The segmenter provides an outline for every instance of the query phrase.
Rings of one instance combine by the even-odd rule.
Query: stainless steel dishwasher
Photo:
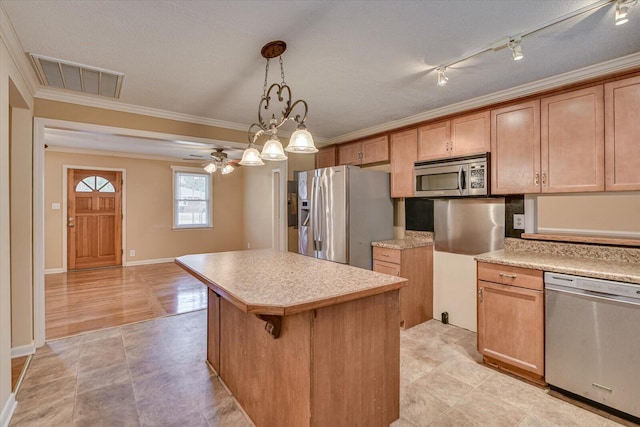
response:
[[[546,272],[544,276],[545,280],[545,353],[546,381],[553,386],[631,415],[640,418],[640,285],[636,285]]]

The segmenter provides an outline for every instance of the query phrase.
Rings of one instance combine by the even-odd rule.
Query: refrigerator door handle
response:
[[[322,204],[318,203],[317,205],[319,214],[317,216],[319,219],[322,212],[322,215],[326,215],[324,212],[324,193],[322,184],[318,181],[318,191],[319,195],[316,197],[320,200]],[[323,222],[319,221],[318,230],[318,251],[323,251],[323,241],[325,237],[326,230],[323,230]]]
[[[317,236],[316,230],[317,224],[317,218],[316,211],[317,207],[316,192],[316,176],[312,177],[311,190],[311,206],[310,213],[312,234],[313,246],[313,250],[316,251],[317,249],[317,240],[316,236]]]

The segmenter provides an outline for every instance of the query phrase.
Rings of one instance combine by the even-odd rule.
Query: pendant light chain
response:
[[[269,64],[269,59],[267,59],[267,61],[265,71],[265,76],[263,90],[263,94],[262,99],[266,99],[267,95],[268,78]]]
[[[279,60],[281,72],[281,77],[282,81],[281,85],[284,86],[286,85],[285,80],[285,75],[284,70],[282,57],[280,56],[279,55]]]

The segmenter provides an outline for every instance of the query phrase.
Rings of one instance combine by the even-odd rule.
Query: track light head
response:
[[[446,85],[448,81],[448,78],[445,73],[446,67],[441,67],[437,69],[438,73],[438,79],[437,84],[440,88]]]
[[[509,42],[508,47],[511,49],[512,53],[512,57],[514,61],[518,61],[523,59],[524,57],[522,50],[520,37],[517,39],[513,39]]]
[[[629,20],[629,9],[637,4],[638,0],[617,0],[616,4],[615,19],[615,26],[626,24]]]

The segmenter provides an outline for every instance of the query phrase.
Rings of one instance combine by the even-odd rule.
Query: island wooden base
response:
[[[387,426],[399,417],[399,294],[397,290],[283,317],[280,338],[274,339],[265,329],[265,321],[252,314],[245,313],[210,289],[208,311],[208,360],[257,427],[270,426]]]

